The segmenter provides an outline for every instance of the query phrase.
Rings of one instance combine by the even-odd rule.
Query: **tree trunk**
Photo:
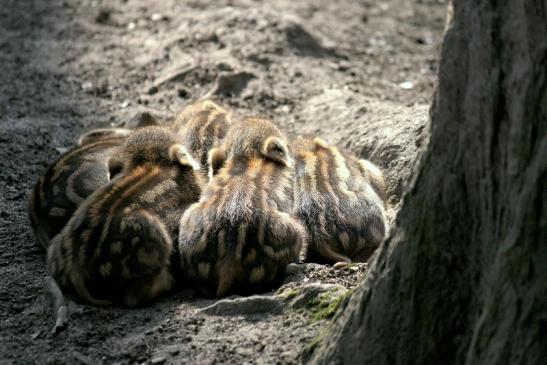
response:
[[[441,53],[438,87],[431,113],[431,138],[407,192],[393,232],[374,257],[369,274],[350,300],[344,312],[334,324],[329,337],[315,352],[312,362],[323,364],[426,364],[451,363],[492,364],[541,363],[547,356],[547,0],[455,0],[453,22],[447,29]]]

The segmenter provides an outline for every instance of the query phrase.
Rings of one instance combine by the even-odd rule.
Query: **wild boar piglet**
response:
[[[82,135],[79,139],[79,145],[60,156],[46,171],[39,179],[29,196],[28,202],[29,220],[38,242],[45,250],[48,246],[50,241],[63,228],[79,205],[92,193],[109,182],[109,176],[107,164],[108,160],[125,141],[131,130],[120,128],[110,129],[106,128],[93,130]]]
[[[387,231],[385,192],[385,186],[382,171],[369,161],[358,159],[352,154],[329,144],[320,138],[310,139],[299,138],[290,143],[295,155],[294,194],[294,213],[305,225],[309,233],[309,240],[306,261],[324,263],[365,261],[381,243]]]
[[[293,164],[285,139],[277,127],[267,120],[256,118],[248,118],[233,123],[221,147],[212,149],[209,155],[209,182],[198,203],[193,204],[185,213],[181,221],[179,236],[179,244],[182,271],[196,284],[203,294],[210,296],[222,296],[233,293],[248,294],[270,289],[281,281],[288,263],[297,261],[306,239],[305,229],[291,213],[293,202],[292,184]]]
[[[227,133],[232,123],[232,116],[230,112],[211,101],[207,100],[191,104],[185,108],[177,120],[172,127],[180,137],[183,144],[187,149],[200,163],[203,168],[202,171],[206,174],[208,170],[208,153],[213,148],[219,147]]]
[[[148,302],[172,288],[174,281],[171,261],[175,256],[173,242],[177,237],[180,218],[185,208],[198,200],[205,181],[198,171],[199,165],[170,131],[160,127],[146,127],[133,132],[118,153],[109,159],[108,168],[114,179],[108,184],[95,192],[82,203],[63,230],[53,239],[48,251],[48,268],[50,273],[63,288],[72,289],[85,301],[97,305],[120,303],[130,307]]]

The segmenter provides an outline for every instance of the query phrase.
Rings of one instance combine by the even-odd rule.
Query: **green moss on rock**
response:
[[[278,291],[278,296],[285,300],[290,300],[296,297],[299,293],[298,289],[290,288],[289,289],[283,290]]]
[[[309,301],[305,307],[309,312],[313,320],[329,319],[333,317],[337,312],[341,305],[344,301],[350,294],[350,289],[345,292],[341,293],[338,291],[329,291],[322,293],[317,297]]]

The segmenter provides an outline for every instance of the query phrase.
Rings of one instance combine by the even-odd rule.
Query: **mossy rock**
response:
[[[278,290],[277,295],[284,300],[290,300],[296,297],[299,293],[299,292],[298,288],[280,288],[282,289]]]
[[[344,300],[350,295],[350,291],[346,290],[345,292],[341,293],[338,291],[330,291],[322,293],[316,298],[312,300],[306,305],[306,309],[310,312],[311,315],[314,320],[329,319],[333,317],[337,312]]]
[[[313,321],[326,319],[330,319],[335,315],[342,304],[352,291],[340,285],[334,284],[311,284],[298,287],[281,288],[276,294],[286,302],[289,302],[289,306],[294,309],[298,310],[302,309],[310,316]]]

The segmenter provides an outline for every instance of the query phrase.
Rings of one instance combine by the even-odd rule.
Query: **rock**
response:
[[[211,305],[200,310],[201,313],[215,315],[244,315],[260,313],[281,313],[283,310],[283,305],[281,300],[275,296],[269,296],[256,295],[252,296],[233,299],[222,299]]]
[[[167,17],[162,15],[163,14],[157,13],[155,13],[151,15],[150,19],[155,22],[168,19]]]
[[[216,66],[217,67],[219,71],[233,71],[233,66],[230,64],[224,61],[221,61],[217,63]]]
[[[301,25],[297,23],[293,23],[286,26],[284,30],[287,42],[289,46],[295,54],[303,56],[320,58],[335,54],[333,51],[325,47]]]
[[[348,267],[349,264],[346,262],[338,262],[334,264],[333,267],[336,270],[338,270]]]
[[[110,21],[111,17],[111,10],[106,8],[102,8],[104,9],[100,9],[98,13],[95,18],[95,22],[99,24],[106,24]]]
[[[91,90],[93,87],[93,83],[89,81],[82,83],[81,88],[82,90],[87,91]]]
[[[308,284],[301,286],[289,290],[296,291],[296,295],[290,295],[289,298],[290,302],[290,306],[294,309],[304,308],[313,300],[320,297],[322,294],[327,293],[333,297],[337,297],[345,295],[348,291],[344,286],[337,284]],[[282,291],[279,296],[284,297],[284,292]]]
[[[218,76],[214,87],[211,93],[212,95],[235,96],[240,95],[250,81],[257,77],[252,73],[244,71],[239,72],[221,72]]]
[[[401,82],[399,85],[400,88],[406,90],[410,90],[414,88],[414,83],[411,81],[403,81],[405,82]]]
[[[287,266],[286,271],[286,275],[295,275],[301,272],[301,266],[295,263],[291,263]]]
[[[151,360],[151,364],[154,365],[162,364],[166,362],[167,358],[164,356],[157,356],[159,357],[155,357]]]

